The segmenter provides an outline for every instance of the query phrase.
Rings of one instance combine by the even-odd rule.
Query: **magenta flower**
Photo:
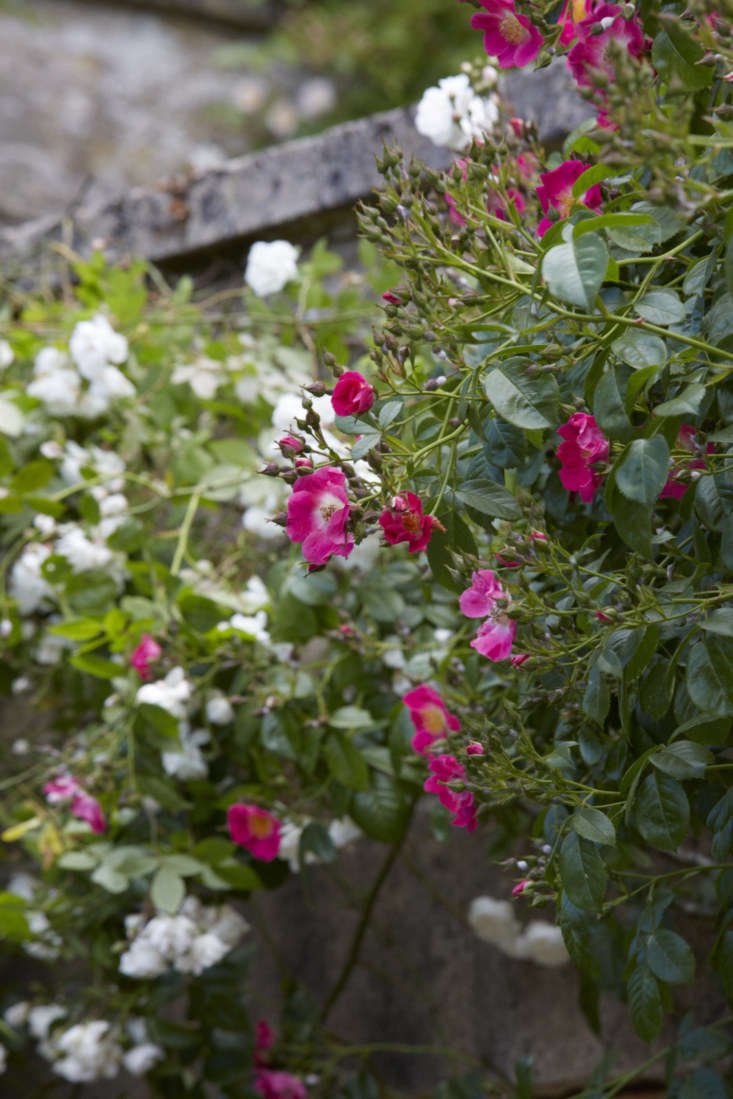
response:
[[[390,304],[397,306],[403,304],[403,299],[390,290],[385,292],[381,295],[383,300]]]
[[[602,476],[591,468],[596,462],[605,462],[609,455],[609,444],[592,415],[576,412],[558,431],[565,441],[557,447],[557,456],[561,462],[559,477],[566,490],[579,492],[582,501],[587,503],[591,501],[602,480]]]
[[[491,570],[481,570],[473,573],[471,586],[461,594],[459,602],[462,613],[470,618],[486,617],[471,644],[480,654],[493,661],[505,659],[510,656],[512,644],[517,630],[516,623],[504,613],[504,608],[510,601],[510,597]]]
[[[255,1030],[255,1052],[254,1050],[255,1062],[258,1065],[262,1063],[262,1054],[266,1053],[274,1044],[274,1035],[271,1028],[266,1020],[260,1020],[256,1023]]]
[[[386,541],[392,545],[404,542],[408,542],[408,552],[415,553],[423,550],[429,542],[433,526],[443,529],[432,516],[423,514],[422,504],[418,496],[410,491],[394,496],[391,507],[385,509],[379,519]]]
[[[577,199],[572,196],[573,186],[577,179],[589,168],[578,160],[568,160],[550,172],[541,174],[541,185],[537,187],[537,193],[544,214],[548,215],[551,205],[561,218],[567,218],[574,205],[578,202],[590,209],[598,208],[602,201],[600,186],[596,183]],[[537,234],[541,238],[554,222],[546,215],[538,225]]]
[[[516,885],[512,888],[512,896],[515,897],[521,895],[530,883],[530,879],[525,879]]]
[[[561,45],[568,45],[575,40],[577,33],[576,25],[588,16],[595,0],[566,0],[558,22],[563,25],[559,41]]]
[[[484,746],[477,742],[469,742],[465,748],[466,753],[470,755],[481,755],[485,754]]]
[[[49,804],[58,805],[71,802],[70,808],[73,815],[88,822],[93,832],[102,833],[106,831],[107,825],[101,806],[98,800],[86,792],[76,779],[69,775],[61,775],[55,780],[46,784],[42,789]]]
[[[375,397],[374,389],[359,371],[346,371],[337,380],[332,397],[332,406],[337,415],[341,416],[358,415],[369,410],[374,403]]]
[[[626,20],[619,5],[604,2],[597,5],[588,15],[575,25],[578,40],[568,54],[568,66],[578,85],[595,89],[595,98],[599,106],[598,123],[606,128],[612,126],[605,111],[607,96],[605,90],[597,87],[594,71],[601,71],[609,82],[615,81],[615,70],[609,55],[609,46],[612,41],[624,47],[632,57],[639,58],[649,47],[636,16]]]
[[[149,665],[158,660],[162,653],[162,649],[149,634],[143,633],[139,643],[130,656],[130,665],[139,673],[141,680],[147,680],[150,676]]]
[[[541,34],[525,16],[516,13],[513,0],[479,0],[485,11],[474,14],[471,19],[471,27],[484,31],[484,47],[487,54],[496,57],[498,68],[522,67],[533,61],[539,52],[544,40]]]
[[[452,791],[446,784],[452,781],[465,779],[465,768],[453,756],[445,754],[431,758],[430,763],[431,774],[424,784],[424,791],[436,794],[441,804],[453,814],[452,825],[458,827],[464,827],[470,832],[476,828],[476,815],[474,794],[470,791]]]
[[[254,1085],[255,1089],[263,1099],[308,1099],[308,1094],[304,1082],[289,1073],[262,1068],[259,1068],[255,1073]]]
[[[408,692],[403,698],[403,702],[408,708],[410,716],[416,731],[412,741],[412,748],[421,755],[428,755],[433,743],[448,736],[449,732],[460,730],[460,722],[454,715],[450,714],[438,693],[429,686],[422,685]]]
[[[236,803],[230,806],[227,812],[227,821],[232,841],[248,850],[257,859],[264,861],[271,861],[277,856],[280,845],[280,821],[268,811],[252,804]]]
[[[304,442],[300,439],[292,435],[288,434],[278,440],[278,446],[285,457],[292,457],[301,452],[304,448]]]
[[[348,557],[354,548],[354,539],[346,530],[349,513],[345,476],[343,472],[334,467],[327,466],[297,479],[288,503],[286,533],[293,543],[302,543],[303,557],[313,565],[324,565],[333,555]]]
[[[659,495],[659,499],[672,498],[679,500],[683,497],[689,485],[680,480],[681,469],[677,468],[671,472],[662,490]],[[697,431],[693,426],[682,424],[679,429],[676,441],[676,446],[693,454],[700,449],[697,443]],[[684,469],[691,470],[698,470],[707,468],[705,462],[700,456],[684,463]],[[714,452],[714,445],[709,443],[706,449],[707,454]]]

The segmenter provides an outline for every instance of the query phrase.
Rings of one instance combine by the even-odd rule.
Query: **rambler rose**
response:
[[[430,768],[431,774],[424,784],[424,790],[436,794],[441,804],[453,814],[452,826],[463,827],[470,832],[476,828],[476,814],[474,794],[470,791],[453,791],[447,784],[452,781],[465,779],[465,768],[452,755],[445,754],[430,758]]]
[[[423,550],[429,542],[433,528],[442,529],[441,525],[431,516],[423,514],[422,504],[418,496],[410,491],[394,496],[391,506],[385,509],[379,519],[386,541],[392,545],[404,542],[408,542],[408,552],[415,553]]]
[[[333,555],[348,557],[354,548],[354,539],[346,530],[349,514],[345,475],[340,469],[328,466],[301,477],[295,483],[292,494],[288,502],[286,534],[295,543],[302,543],[303,557],[313,565],[324,565]]]
[[[457,732],[460,728],[460,722],[455,716],[449,713],[440,695],[428,685],[420,685],[404,695],[403,702],[408,708],[410,716],[416,731],[411,743],[414,750],[422,755],[429,755],[433,743],[448,736],[450,732]]]
[[[607,461],[609,454],[609,444],[592,415],[576,412],[567,423],[558,428],[558,433],[565,441],[557,447],[557,456],[561,463],[559,477],[564,487],[569,491],[579,491],[581,500],[587,503],[591,501],[602,480],[602,476],[592,468],[595,463]]]
[[[460,597],[459,603],[462,613],[470,618],[486,617],[486,621],[481,624],[474,640],[470,643],[480,654],[493,661],[503,660],[511,656],[511,650],[517,627],[516,622],[509,618],[503,610],[510,601],[510,597],[494,574],[492,570],[479,570],[473,573],[471,587],[465,590]]]
[[[588,170],[588,166],[577,160],[568,160],[550,172],[541,174],[541,185],[537,187],[537,193],[544,214],[549,215],[551,206],[561,218],[566,218],[571,212],[575,204],[579,203],[590,209],[597,209],[603,201],[599,184],[592,186],[576,199],[573,195],[573,185]],[[541,238],[554,222],[546,216],[538,224],[537,234]]]
[[[252,804],[236,803],[228,807],[227,818],[230,835],[233,842],[244,847],[256,858],[262,861],[271,861],[277,856],[280,845],[280,834],[281,826],[279,820],[268,811]]]
[[[525,16],[516,13],[513,0],[479,0],[485,11],[474,14],[471,19],[471,27],[484,31],[484,47],[487,54],[496,57],[496,64],[501,68],[522,67],[533,61],[539,52],[544,40],[541,34]]]
[[[142,680],[147,680],[150,676],[150,664],[158,660],[162,654],[162,650],[159,644],[147,633],[143,633],[139,643],[130,656],[130,664],[138,673]]]
[[[594,89],[594,99],[598,107],[598,124],[609,129],[613,125],[606,114],[607,92],[599,86],[596,74],[600,73],[605,82],[614,82],[616,75],[612,55],[613,48],[625,48],[631,57],[638,58],[648,50],[650,43],[645,37],[636,16],[627,19],[621,6],[611,3],[599,3],[582,21],[572,24],[578,40],[567,55],[568,67],[579,86]]]
[[[99,834],[106,831],[107,825],[101,806],[97,799],[87,793],[74,777],[67,775],[61,775],[55,780],[44,785],[43,791],[49,804],[54,805],[60,805],[71,802],[70,809],[73,815],[86,821],[94,832]]]
[[[331,400],[335,413],[340,416],[356,416],[369,410],[374,403],[375,397],[374,389],[360,372],[354,371],[346,371],[337,380]]]

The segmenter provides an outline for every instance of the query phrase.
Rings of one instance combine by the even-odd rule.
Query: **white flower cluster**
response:
[[[292,820],[285,820],[281,823],[280,842],[278,857],[288,862],[292,872],[296,873],[300,871],[299,849],[301,837],[306,826],[310,823],[312,818],[303,817],[298,824]],[[343,817],[329,822],[327,829],[330,840],[335,848],[343,848],[362,836],[362,832],[349,817]],[[309,851],[305,856],[305,863],[314,863],[320,861],[314,853]]]
[[[40,513],[35,516],[33,525],[46,542],[28,542],[11,569],[9,585],[10,594],[17,601],[19,613],[24,617],[47,608],[54,597],[53,587],[43,575],[42,566],[52,553],[66,558],[74,572],[79,573],[94,569],[106,569],[120,584],[124,576],[123,557],[106,546],[106,540],[125,521],[128,503],[122,492],[124,485],[124,462],[117,453],[94,446],[87,449],[70,440],[63,448],[52,440],[41,445],[41,451],[47,459],[60,459],[59,473],[66,484],[75,485],[83,481],[81,469],[89,469],[102,483],[91,485],[90,492],[97,502],[101,515],[100,520],[87,531],[78,523],[57,524],[51,516]],[[54,641],[58,651],[59,642]]]
[[[244,279],[247,285],[261,298],[282,290],[290,282],[297,278],[297,269],[298,249],[284,239],[269,242],[259,241],[252,245],[248,253]]]
[[[469,906],[468,917],[469,923],[478,937],[490,943],[512,958],[532,961],[537,964],[550,967],[564,964],[570,959],[559,927],[546,921],[531,920],[523,932],[518,921],[513,906],[508,902],[484,896],[475,898]]]
[[[130,945],[120,958],[119,971],[130,978],[154,978],[173,968],[181,972],[197,975],[218,962],[237,945],[249,928],[247,922],[229,905],[204,907],[195,897],[189,896],[184,900],[178,915],[157,915],[146,923],[142,915],[134,914],[126,917],[125,926]]]
[[[28,955],[43,961],[53,961],[59,957],[63,939],[51,927],[49,920],[44,912],[31,908],[26,908],[25,915],[29,929],[35,938],[22,942],[23,949]],[[16,872],[9,880],[6,886],[8,892],[20,897],[30,904],[34,901],[37,887],[41,884],[29,874]]]
[[[15,1029],[26,1025],[32,1037],[37,1040],[39,1054],[52,1063],[53,1071],[72,1083],[84,1083],[116,1077],[122,1066],[133,1075],[143,1075],[165,1056],[164,1050],[147,1039],[144,1021],[140,1019],[128,1019],[127,1032],[134,1044],[123,1053],[119,1029],[105,1020],[92,1020],[75,1024],[63,1031],[53,1025],[67,1015],[67,1010],[59,1004],[51,1004],[32,1006],[25,1000],[7,1007],[3,1016],[4,1022]]]
[[[183,781],[189,781],[206,778],[208,774],[208,764],[201,750],[211,739],[209,732],[204,729],[192,729],[187,721],[180,721],[179,726],[178,740],[173,742],[175,746],[161,753],[162,766],[166,773]]]
[[[77,416],[87,419],[93,419],[105,413],[118,400],[135,396],[135,386],[118,368],[128,357],[127,339],[113,329],[105,316],[99,312],[90,320],[79,322],[74,328],[69,343],[68,354],[54,347],[45,347],[39,351],[34,362],[33,379],[26,390],[29,395],[41,401],[52,416]]]
[[[499,117],[498,107],[494,97],[486,98],[476,95],[466,73],[461,74],[441,79],[437,85],[427,88],[418,105],[415,120],[416,129],[438,146],[445,146],[456,151],[466,151],[474,139],[481,140],[492,130]]]
[[[164,678],[141,685],[136,694],[136,702],[155,705],[165,710],[178,720],[184,720],[188,713],[188,708],[193,689],[191,684],[185,677],[184,668],[176,667],[169,671]]]

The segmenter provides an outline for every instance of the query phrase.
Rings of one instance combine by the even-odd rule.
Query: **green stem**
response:
[[[171,567],[171,575],[177,576],[179,572],[186,551],[188,539],[195,516],[197,510],[199,505],[201,496],[199,491],[195,491],[189,500],[179,535]]]

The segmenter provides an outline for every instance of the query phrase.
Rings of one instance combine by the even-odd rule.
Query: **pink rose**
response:
[[[428,755],[432,744],[437,740],[447,737],[450,732],[460,730],[460,722],[455,716],[449,713],[443,701],[437,692],[428,686],[422,685],[408,692],[403,698],[403,702],[408,708],[410,716],[416,730],[412,743],[413,749],[421,755]]]
[[[522,67],[533,61],[539,52],[544,40],[541,34],[525,16],[516,13],[513,0],[479,0],[485,11],[474,14],[471,19],[471,27],[484,31],[484,47],[487,54],[496,57],[498,68]]]
[[[470,643],[480,654],[493,661],[505,659],[510,656],[511,650],[517,627],[515,622],[504,613],[505,605],[510,602],[510,597],[494,574],[492,570],[479,570],[472,575],[472,585],[461,594],[459,602],[462,613],[470,618],[487,617],[481,625],[474,640]]]
[[[469,742],[465,748],[466,753],[470,755],[481,755],[485,754],[484,746],[477,742]]]
[[[595,71],[601,71],[609,82],[615,81],[615,68],[609,55],[611,42],[625,48],[632,57],[639,58],[648,48],[649,44],[636,17],[626,20],[619,5],[604,2],[599,4],[584,18],[573,26],[578,40],[568,54],[568,67],[579,86],[595,89],[594,98],[599,109],[598,124],[607,128],[612,126],[606,112],[608,99],[606,91],[596,86]]]
[[[595,463],[607,461],[609,454],[609,444],[592,415],[576,412],[567,423],[558,428],[558,433],[565,441],[557,447],[557,455],[561,462],[560,479],[564,487],[570,492],[577,491],[584,502],[590,502],[602,480],[602,476],[591,468]]]
[[[280,845],[280,821],[266,810],[254,805],[242,803],[235,803],[228,808],[227,821],[232,841],[248,850],[257,859],[264,861],[271,861],[277,856]]]
[[[684,496],[689,485],[680,480],[680,470],[677,466],[670,474],[662,490],[659,495],[659,499],[672,498],[679,500]],[[697,443],[697,431],[693,426],[682,424],[679,429],[676,441],[676,446],[693,454],[700,449]],[[685,462],[683,468],[690,471],[706,469],[706,463],[700,456]],[[705,453],[713,453],[715,449],[713,444],[708,443]]]
[[[332,397],[332,405],[336,414],[340,416],[358,415],[369,410],[374,403],[375,395],[373,387],[368,383],[363,375],[356,371],[346,371],[338,378]]]
[[[61,775],[55,780],[46,784],[42,789],[49,804],[56,805],[71,801],[70,809],[73,815],[88,822],[93,832],[102,833],[106,831],[107,825],[101,806],[98,800],[86,792],[76,779],[69,775]]]
[[[138,645],[134,650],[130,657],[130,665],[139,673],[141,680],[147,680],[150,676],[149,665],[158,660],[162,653],[162,649],[149,634],[143,633]]]
[[[308,1099],[308,1093],[302,1081],[289,1073],[261,1068],[255,1072],[254,1086],[256,1091],[265,1099]]]
[[[379,519],[386,541],[392,545],[407,541],[409,553],[415,553],[424,549],[430,540],[432,528],[436,523],[432,516],[423,515],[422,503],[417,495],[411,492],[405,492],[394,497],[391,507],[385,509]]]
[[[474,794],[470,791],[452,791],[446,784],[454,780],[463,780],[465,776],[465,768],[452,756],[447,754],[431,758],[430,763],[431,776],[424,783],[424,790],[436,794],[441,804],[453,814],[452,825],[458,827],[464,827],[470,832],[476,828],[476,814]]]
[[[280,449],[282,454],[286,457],[292,457],[301,452],[304,448],[304,442],[300,439],[292,435],[288,434],[278,440],[277,444]]]
[[[344,473],[335,467],[324,467],[311,474],[307,474],[296,481],[288,503],[286,532],[291,541],[302,544],[303,557],[314,565],[323,565],[334,555],[348,557],[354,548],[354,539],[345,529],[350,514]]]
[[[541,185],[536,188],[543,212],[547,215],[552,206],[562,218],[568,217],[576,201],[591,209],[599,208],[602,200],[600,185],[593,185],[577,199],[572,196],[573,186],[578,178],[588,171],[588,167],[578,160],[568,160],[550,172],[541,174]],[[538,225],[537,234],[541,238],[554,222],[546,215]]]

